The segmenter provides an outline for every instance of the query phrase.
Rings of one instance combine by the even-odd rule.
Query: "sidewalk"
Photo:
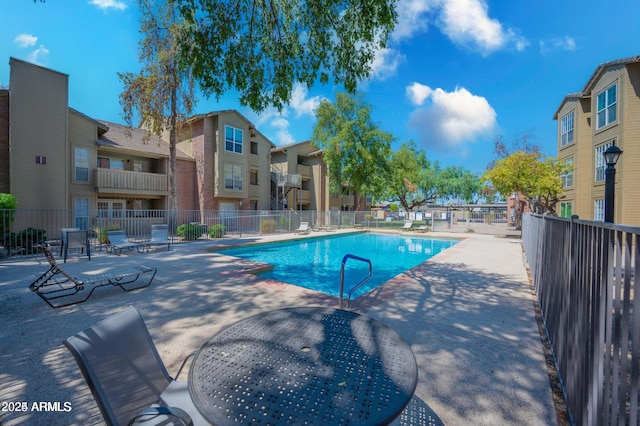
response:
[[[394,424],[499,425],[550,425],[558,424],[520,244],[504,238],[472,234],[443,234],[447,237],[464,237],[459,244],[353,302],[352,309],[376,318],[397,331],[412,347],[419,366],[419,380],[413,402]],[[170,252],[160,249],[150,253],[118,256],[92,252],[92,259],[72,259],[63,266],[68,272],[109,269],[143,264],[159,268],[151,287],[129,293],[113,288],[99,288],[86,303],[53,310],[28,289],[28,284],[48,267],[44,258],[0,262],[0,409],[9,402],[27,402],[27,411],[0,411],[0,425],[80,425],[103,424],[102,417],[71,355],[61,344],[63,339],[130,305],[136,306],[143,316],[170,374],[175,374],[183,358],[225,325],[259,312],[291,306],[307,305],[338,306],[337,298],[244,273],[247,262],[203,250],[214,245],[236,243],[230,238],[217,243],[210,241],[175,244]],[[71,411],[33,411],[33,402],[60,402],[61,410],[70,401]],[[242,242],[270,240],[274,238],[242,238]],[[187,380],[184,371],[179,379]]]

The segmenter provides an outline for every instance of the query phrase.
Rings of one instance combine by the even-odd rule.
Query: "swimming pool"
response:
[[[459,242],[454,239],[424,238],[411,236],[368,233],[359,233],[346,235],[321,238],[311,238],[287,242],[273,243],[256,246],[221,250],[218,253],[275,265],[273,270],[258,275],[311,289],[339,297],[341,261],[347,253],[371,260],[373,267],[372,277],[354,293],[353,299],[373,289],[401,273],[410,269],[452,246]],[[344,284],[345,294],[368,274],[368,263],[349,259],[346,264]]]

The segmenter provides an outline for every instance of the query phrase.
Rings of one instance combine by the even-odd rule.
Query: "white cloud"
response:
[[[384,80],[396,74],[397,69],[399,65],[406,57],[395,50],[388,48],[377,50],[372,66],[372,78],[380,80]]]
[[[504,27],[500,21],[489,16],[489,10],[485,0],[399,0],[396,9],[398,13],[398,21],[391,38],[396,42],[413,37],[417,33],[426,31],[431,21],[435,22],[440,31],[456,44],[465,48],[476,51],[485,56],[503,48],[512,48],[518,51],[522,51],[530,44],[526,38],[518,34],[516,30]]]
[[[552,38],[540,41],[540,53],[545,54],[551,53],[558,50],[563,51],[573,51],[577,49],[576,42],[574,38],[567,36],[563,37]]]
[[[407,88],[407,94],[414,104],[420,106],[410,114],[408,126],[417,133],[422,144],[425,148],[445,152],[464,149],[464,143],[473,142],[479,137],[491,135],[497,127],[496,112],[484,97],[474,95],[464,88],[457,88],[452,92],[447,92],[440,88],[432,89],[428,86],[415,83]]]
[[[499,21],[489,17],[488,8],[484,0],[446,0],[443,4],[442,10],[439,16],[439,27],[454,43],[477,51],[485,56],[511,45],[517,50],[523,50],[528,44],[525,38],[517,35],[513,29],[505,29]]]
[[[315,96],[307,99],[308,93],[308,89],[303,85],[299,83],[296,83],[293,88],[292,94],[292,98],[289,105],[294,111],[297,118],[303,115],[314,117],[316,109],[324,98],[320,96]]]
[[[38,39],[39,38],[30,34],[20,34],[14,38],[13,42],[22,48],[34,46],[36,43]]]
[[[42,45],[41,45],[29,55],[27,59],[30,62],[37,64],[42,64],[43,59],[48,56],[49,52],[49,50]]]
[[[89,3],[98,7],[99,8],[104,10],[109,9],[124,10],[128,7],[126,3],[120,1],[114,0],[90,0]]]

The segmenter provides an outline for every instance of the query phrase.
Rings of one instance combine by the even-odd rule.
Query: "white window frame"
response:
[[[232,164],[228,163],[224,165],[224,186],[225,190],[242,190],[243,184],[243,170],[242,165]]]
[[[243,130],[241,129],[226,125],[225,126],[225,135],[224,133],[225,141],[225,151],[239,154],[243,154]]]
[[[598,199],[594,200],[594,221],[599,221],[604,222],[604,199]]]
[[[595,167],[595,182],[601,182],[605,180],[605,175],[606,163],[604,157],[604,153],[607,148],[615,144],[612,140],[611,142],[606,143],[595,147],[595,155],[594,159]]]
[[[597,129],[605,127],[617,121],[617,101],[618,97],[617,92],[617,83],[614,83],[596,95],[596,119]]]
[[[573,142],[574,138],[574,125],[575,117],[574,110],[564,116],[561,120],[561,147],[566,146]]]
[[[74,170],[73,181],[77,182],[90,183],[90,158],[91,152],[89,148],[83,147],[74,147]],[[83,172],[87,174],[85,179],[83,175]]]
[[[574,172],[573,167],[573,157],[569,157],[564,160],[566,163],[571,165],[571,170],[561,176],[563,183],[563,188],[569,188],[573,186],[573,176]]]

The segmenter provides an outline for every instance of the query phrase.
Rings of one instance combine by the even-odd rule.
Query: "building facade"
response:
[[[572,164],[572,170],[563,177],[564,190],[558,211],[560,216],[578,215],[582,219],[604,221],[604,205],[605,163],[603,153],[610,145],[615,145],[623,151],[616,167],[614,222],[640,227],[640,170],[637,166],[640,162],[640,55],[603,63],[594,72],[581,91],[566,95],[553,117],[558,123],[558,158]]]

